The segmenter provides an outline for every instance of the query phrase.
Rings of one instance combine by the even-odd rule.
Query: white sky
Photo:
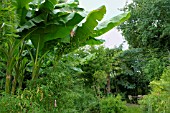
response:
[[[85,10],[90,11],[96,9],[101,6],[104,5],[106,6],[106,9],[107,11],[103,20],[106,20],[115,16],[119,14],[124,13],[118,10],[119,8],[123,8],[125,6],[126,2],[132,2],[132,0],[79,0],[80,4],[80,8],[81,7],[85,8]],[[124,42],[125,41],[120,32],[115,28],[113,29],[101,36],[102,39],[105,39],[105,41],[104,45],[107,47],[112,48],[116,46],[118,46]],[[124,49],[127,49],[128,47],[127,43],[124,43],[123,46]]]

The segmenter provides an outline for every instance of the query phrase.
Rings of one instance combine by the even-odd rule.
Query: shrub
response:
[[[170,111],[170,105],[169,107],[170,103],[170,67],[168,67],[164,72],[159,81],[154,81],[150,83],[150,85],[152,89],[151,94],[148,95],[143,98],[140,102],[140,103],[142,106],[143,110],[147,113],[169,113]]]
[[[45,113],[45,109],[42,108],[38,103],[30,101],[30,100],[25,98],[24,96],[23,98],[23,95],[16,96],[14,95],[5,95],[1,97],[0,102],[0,113],[20,113],[18,112],[25,113]]]
[[[121,96],[119,95],[115,96],[111,96],[105,97],[100,100],[100,109],[101,113],[124,113],[127,109],[126,102],[124,102],[121,100]]]
[[[84,113],[88,113],[95,110],[98,103],[97,98],[93,89],[84,85],[84,79],[83,79],[78,76],[80,72],[76,69],[71,66],[67,63],[68,64],[61,62],[53,68],[48,68],[50,69],[45,70],[46,75],[43,76],[36,80],[36,84],[33,85],[34,81],[27,81],[27,86],[23,91],[19,90],[18,91],[15,95],[4,96],[0,97],[0,113],[4,113],[8,112],[15,113],[19,112],[26,113],[24,112],[43,113],[79,113],[83,112]],[[56,102],[56,107],[55,104],[55,100]]]

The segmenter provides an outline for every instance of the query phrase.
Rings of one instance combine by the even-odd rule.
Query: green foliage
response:
[[[76,1],[74,2],[58,3],[54,4],[54,3],[48,0],[44,0],[46,1],[38,2],[38,3],[34,1],[29,3],[29,5],[25,3],[23,8],[23,4],[18,3],[18,5],[16,5],[20,19],[20,24],[19,29],[21,37],[22,36],[26,36],[24,35],[28,34],[30,35],[26,38],[31,40],[36,50],[39,44],[39,50],[42,51],[46,51],[52,48],[57,45],[60,46],[60,48],[56,48],[61,50],[61,45],[62,46],[63,46],[62,50],[63,52],[66,48],[70,50],[75,49],[76,49],[80,46],[83,46],[87,44],[101,44],[103,41],[96,39],[92,35],[97,32],[93,29],[98,25],[98,21],[101,21],[104,16],[106,12],[106,10],[105,6],[103,6],[97,9],[92,11],[87,15],[85,13],[83,9],[79,8]],[[116,18],[117,23],[116,25],[120,24],[121,23],[126,20],[129,16],[130,15],[126,16],[121,16]],[[104,28],[108,30],[99,34],[101,35],[108,31],[115,26],[115,25],[108,29],[107,28],[107,26],[103,27]],[[55,39],[55,43],[51,43],[51,41],[54,41]],[[111,23],[112,22],[107,22],[107,24]],[[17,6],[20,5],[22,6]]]
[[[124,7],[123,11],[130,11],[131,13],[131,17],[119,27],[121,30],[125,38],[128,42],[131,47],[138,48],[158,48],[163,51],[165,51],[169,50],[170,46],[170,42],[169,37],[170,37],[169,30],[170,27],[169,26],[170,18],[169,20],[170,13],[170,9],[169,4],[170,6],[170,1],[168,0],[133,0],[133,3],[130,4]]]
[[[29,92],[33,95],[29,97],[36,97],[31,99],[31,101],[38,103],[39,105],[47,111],[50,112],[88,112],[92,110],[90,109],[94,109],[97,103],[97,99],[94,92],[91,88],[85,86],[84,83],[84,79],[80,78],[79,75],[82,72],[80,68],[76,67],[77,64],[73,61],[77,61],[76,57],[74,57],[74,60],[71,60],[71,56],[70,55],[66,55],[61,58],[62,59],[57,62],[54,63],[58,64],[53,67],[48,68],[45,72],[45,76],[40,77],[40,79],[37,79],[36,84],[37,82],[36,88],[32,87],[32,85],[30,85],[32,81],[29,82],[27,87]],[[56,99],[56,108],[54,105]],[[27,90],[26,88],[24,91]]]
[[[57,65],[57,67],[53,69],[55,71],[49,71],[53,73],[51,73],[46,80],[47,84],[46,87],[48,87],[48,90],[52,92],[54,97],[53,98],[57,100],[57,106],[56,110],[59,112],[89,112],[92,107],[96,106],[97,102],[96,98],[94,97],[94,93],[92,89],[89,88],[84,86],[84,80],[80,78],[78,76],[80,72],[76,70],[73,70],[76,68],[69,67],[71,66],[67,64],[63,64],[63,62],[60,62],[58,67]],[[67,63],[69,63],[68,61]]]
[[[100,109],[101,113],[126,113],[127,108],[126,103],[121,100],[121,96],[119,95],[115,96],[113,96],[105,97],[100,100]]]
[[[0,2],[0,27],[1,25],[0,30],[0,39],[1,45],[5,40],[9,40],[7,39],[17,37],[17,35],[15,33],[17,32],[16,29],[18,22],[16,17],[14,8],[11,4],[11,1],[7,2],[8,1],[2,1],[4,2]]]
[[[168,63],[168,58],[166,57],[167,55],[152,51],[147,50],[139,48],[132,48],[128,50],[126,50],[120,53],[114,58],[113,65],[113,75],[114,75],[112,87],[116,92],[117,93],[124,93],[125,97],[126,97],[129,95],[135,95],[133,96],[141,95],[145,95],[149,92],[150,88],[149,86],[148,86],[150,82],[156,79],[160,79],[161,74],[162,74],[165,67]]]
[[[6,79],[5,87],[6,93],[10,93],[10,87],[11,83],[10,82],[14,68],[15,68],[17,61],[21,58],[19,48],[19,47],[23,48],[21,46],[21,42],[14,38],[18,37],[18,35],[16,35],[16,28],[18,23],[14,8],[11,4],[11,1],[7,2],[8,1],[4,1],[0,6],[0,14],[1,18],[0,22],[1,26],[0,31],[0,40],[1,46],[0,44],[0,49],[1,61],[2,59],[1,65],[4,66],[5,71]],[[17,76],[16,74],[15,78]]]
[[[119,28],[122,32],[123,35],[127,41],[130,47],[130,50],[123,52],[122,57],[118,57],[121,59],[121,63],[119,64],[122,69],[122,75],[117,76],[119,87],[121,89],[125,89],[120,86],[126,87],[125,93],[126,92],[132,95],[145,94],[143,95],[147,94],[150,89],[148,85],[150,82],[156,79],[158,80],[162,74],[164,69],[169,63],[168,53],[169,51],[170,46],[169,33],[169,23],[170,21],[169,16],[170,16],[169,7],[170,3],[169,0],[133,0],[132,4],[126,5],[123,9],[124,11],[128,11],[132,13],[129,19],[119,26]],[[138,49],[136,48],[142,49],[138,52],[134,52],[134,47],[137,51]]]
[[[25,95],[31,95],[29,94],[34,95],[30,93],[32,92],[28,92],[28,94],[24,94],[24,93],[21,95],[14,96],[13,94],[13,96],[9,95],[1,96],[0,103],[0,111],[1,113],[5,113],[10,112],[8,113],[20,112],[24,113],[33,112],[40,113],[44,113],[45,111],[39,104],[28,99],[28,96]]]
[[[133,105],[127,105],[128,108],[126,112],[124,113],[143,113],[141,107],[140,109],[140,105],[133,104],[135,105],[131,104]]]
[[[112,62],[114,57],[114,53],[115,54],[119,51],[121,50],[111,49],[111,50],[107,48],[107,49],[101,46],[102,47],[97,47],[93,46],[88,49],[83,49],[79,51],[82,52],[78,54],[80,55],[84,55],[82,54],[83,52],[85,56],[89,56],[93,55],[93,56],[87,59],[86,58],[86,62],[80,65],[82,69],[84,72],[81,76],[87,79],[87,84],[85,85],[92,85],[95,81],[95,80],[99,82],[99,83],[103,83],[101,81],[102,78],[102,81],[106,81],[106,77],[111,73],[112,69]],[[100,87],[104,87],[103,85]]]
[[[98,9],[93,11],[88,14],[85,22],[84,23],[80,23],[83,25],[79,25],[74,32],[75,32],[75,36],[73,38],[73,45],[78,46],[82,43],[79,42],[84,42],[85,44],[85,41],[89,39],[94,33],[94,28],[98,25],[98,21],[101,21],[104,16],[104,15],[106,12],[106,7],[104,6],[102,6]]]
[[[1,57],[0,72],[2,72],[1,76],[2,80],[1,89],[4,90],[4,80],[6,83],[6,92],[14,94],[15,95],[6,95],[8,94],[1,95],[0,106],[0,112],[38,112],[42,113],[61,112],[65,113],[72,112],[78,113],[83,112],[83,113],[96,112],[123,112],[126,108],[125,103],[121,101],[121,97],[119,95],[115,97],[105,97],[101,95],[101,90],[108,88],[110,88],[110,80],[115,78],[114,72],[120,73],[121,69],[117,64],[115,57],[119,56],[122,51],[120,48],[116,49],[106,49],[103,47],[97,47],[85,48],[77,50],[80,47],[88,44],[93,45],[102,43],[104,41],[95,38],[96,36],[100,36],[126,20],[130,17],[130,13],[124,13],[100,24],[99,24],[106,12],[106,7],[104,6],[87,13],[83,9],[78,7],[78,0],[73,0],[69,2],[56,0],[10,0],[5,5],[4,1],[0,8],[0,27],[0,37],[1,49],[4,51],[0,53]],[[6,80],[5,79],[5,74],[6,72]]]
[[[70,112],[74,112],[76,113],[83,112],[87,113],[95,109],[98,103],[94,90],[89,87],[84,86],[84,79],[80,78],[78,74],[82,73],[81,69],[74,67],[77,65],[73,62],[75,61],[68,60],[68,56],[64,56],[60,61],[56,62],[58,64],[54,66],[56,67],[50,67],[45,71],[45,75],[41,75],[40,79],[37,79],[36,83],[37,84],[33,86],[31,85],[33,81],[27,81],[27,87],[23,91],[19,90],[16,94],[18,95],[14,96],[2,96],[1,98],[0,105],[4,107],[1,109],[1,112],[5,112],[9,111],[14,112],[39,112],[43,113],[50,112],[63,112],[61,113]],[[10,102],[9,104],[9,100],[11,100]],[[56,104],[55,106],[55,102],[56,100]]]
[[[113,73],[115,77],[113,79],[113,84],[114,88],[116,91],[116,93],[120,93],[121,92],[125,94],[126,96],[128,95],[132,95],[145,94],[147,91],[147,85],[149,84],[150,80],[143,72],[142,68],[143,68],[147,61],[146,56],[143,55],[144,51],[141,49],[136,48],[132,49],[126,50],[117,55],[114,59],[113,66],[116,68],[114,69],[113,67]]]
[[[170,89],[169,91],[170,87],[170,67],[167,67],[164,72],[159,81],[152,81],[150,84],[150,85],[152,89],[151,94],[145,96],[143,100],[140,101],[141,105],[142,105],[143,109],[146,113],[169,113],[170,109],[169,104],[170,106]]]
[[[21,89],[24,78],[24,74],[30,75],[27,70],[29,66],[29,72],[31,72],[31,76],[36,85],[36,80],[40,74],[41,67],[44,62],[44,59],[48,52],[54,53],[53,52],[55,48],[55,54],[50,54],[55,56],[54,60],[58,60],[64,53],[69,53],[69,52],[87,44],[101,44],[104,40],[99,40],[92,36],[95,32],[95,28],[102,19],[106,11],[106,7],[104,6],[92,11],[87,14],[83,9],[78,7],[78,0],[68,2],[64,1],[48,0],[28,0],[24,1],[18,0],[11,0],[7,1],[1,2],[2,3],[0,16],[2,17],[0,21],[1,29],[0,27],[1,35],[1,40],[2,46],[0,47],[2,50],[1,52],[3,61],[6,65],[6,92],[10,94],[12,88],[12,94],[14,94],[18,83]],[[118,19],[117,21],[123,22],[121,18],[126,18],[123,16]],[[109,28],[107,31],[111,30]]]
[[[95,71],[93,75],[92,75],[96,83],[100,85],[101,86],[105,85],[107,81],[106,82],[107,74],[105,71],[98,70],[100,71]]]
[[[37,49],[39,43],[39,51],[46,51],[50,48],[55,46],[56,45],[60,42],[60,43],[64,42],[65,43],[70,43],[70,33],[73,28],[85,17],[83,16],[82,15],[83,11],[84,10],[77,7],[71,5],[75,3],[63,3],[57,4],[53,2],[46,0],[45,1],[38,3],[37,3],[34,1],[27,5],[21,9],[20,10],[25,13],[18,12],[18,14],[20,18],[20,28],[19,26],[20,35],[23,36],[27,34],[29,34],[30,35],[26,38],[31,40],[35,48]],[[52,40],[56,40],[57,43],[53,43],[53,44],[47,46],[45,43]]]
[[[161,74],[162,74],[165,67],[165,61],[164,63],[161,59],[155,58],[151,58],[153,59],[149,60],[143,70],[146,75],[148,78],[148,79],[152,80],[155,79],[159,79]]]
[[[117,26],[126,20],[130,17],[130,13],[125,13],[118,15],[114,17],[109,20],[107,20],[103,22],[97,26],[95,32],[97,33],[93,36],[97,36],[96,37],[101,35],[107,32],[113,28],[113,27]]]

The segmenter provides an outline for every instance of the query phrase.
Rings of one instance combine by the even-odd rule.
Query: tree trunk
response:
[[[10,94],[10,86],[11,82],[10,84],[11,80],[11,75],[10,74],[6,74],[6,79],[5,88],[5,92],[8,94]]]
[[[12,94],[15,94],[16,86],[17,82],[17,78],[15,76],[14,79],[12,82]]]
[[[107,78],[107,86],[106,91],[107,89],[107,95],[111,93],[110,82],[110,75],[108,75]]]
[[[22,85],[23,81],[24,80],[19,81],[19,89],[22,89]]]

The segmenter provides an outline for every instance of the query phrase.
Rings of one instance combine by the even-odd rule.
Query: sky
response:
[[[106,7],[107,12],[106,13],[104,18],[103,21],[111,18],[119,14],[124,13],[117,9],[123,8],[125,6],[126,2],[129,3],[133,1],[131,0],[79,0],[80,4],[80,8],[81,7],[85,8],[85,10],[90,11],[98,8],[103,5],[107,6]],[[117,46],[117,47],[124,42],[125,42],[123,45],[123,49],[128,49],[128,46],[127,41],[126,43],[123,37],[119,31],[115,28],[113,28],[113,29],[103,35],[98,38],[100,38],[105,40],[104,46],[106,47],[113,48]]]

